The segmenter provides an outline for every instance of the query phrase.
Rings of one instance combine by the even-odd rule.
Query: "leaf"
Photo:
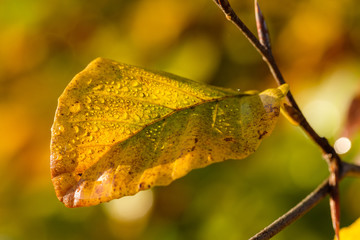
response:
[[[133,194],[156,185],[167,185],[174,180],[183,176],[193,169],[204,167],[212,163],[230,159],[242,159],[255,151],[263,137],[269,135],[275,125],[280,109],[280,104],[289,87],[285,84],[278,89],[271,89],[258,94],[241,93],[234,90],[209,86],[166,73],[150,71],[105,59],[98,58],[72,80],[60,97],[52,129],[51,146],[51,174],[57,197],[68,207],[90,206],[124,196]]]
[[[360,218],[359,218],[351,225],[347,227],[341,229],[340,232],[340,239],[343,240],[356,240],[360,239]]]

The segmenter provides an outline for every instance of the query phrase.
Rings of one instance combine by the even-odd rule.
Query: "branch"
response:
[[[286,227],[301,217],[321,201],[328,193],[330,189],[328,178],[311,193],[294,207],[285,214],[276,220],[264,229],[254,236],[248,240],[262,240],[269,239],[278,233]]]
[[[322,150],[324,159],[327,161],[330,173],[330,176],[328,180],[329,187],[328,191],[330,194],[330,199],[331,213],[333,225],[337,239],[339,232],[339,220],[340,216],[339,199],[339,184],[342,161],[334,149],[329,143],[327,139],[318,135],[308,122],[300,109],[290,90],[287,94],[287,101],[291,104],[285,108],[288,113],[301,127],[313,141],[317,143]],[[275,61],[271,48],[265,21],[258,5],[257,0],[255,0],[255,11],[260,42],[256,37],[247,27],[236,14],[227,0],[213,0],[224,13],[229,21],[231,21],[245,36],[249,41],[262,56],[264,61],[266,62],[272,74],[278,85],[281,85],[286,83]]]
[[[278,233],[286,227],[301,217],[305,214],[315,206],[330,192],[331,188],[328,178],[304,199],[294,207],[282,216],[276,220],[264,229],[249,239],[250,240],[265,240],[269,239]],[[355,176],[360,177],[360,166],[344,162],[339,176],[341,179],[347,176]]]
[[[342,164],[342,171],[340,177],[342,178],[346,176],[359,177],[360,177],[360,165],[353,164],[344,162]]]
[[[213,0],[217,5],[224,13],[227,19],[235,25],[245,36],[249,41],[261,55],[268,66],[274,78],[279,86],[286,83],[280,71],[274,58],[272,53],[271,48],[266,48],[247,27],[237,15],[232,8],[228,0]],[[341,160],[335,151],[326,138],[320,137],[310,125],[301,111],[290,90],[287,95],[287,99],[291,107],[295,109],[299,115],[297,118],[300,120],[299,124],[310,137],[312,139],[320,146],[324,154],[324,158],[329,162],[335,161],[336,165],[340,166]]]

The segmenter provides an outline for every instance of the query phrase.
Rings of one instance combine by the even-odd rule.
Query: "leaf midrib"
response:
[[[104,146],[113,146],[117,144],[121,143],[127,140],[132,137],[136,136],[138,133],[142,131],[146,128],[161,121],[162,121],[167,118],[174,114],[193,108],[194,108],[203,104],[205,104],[213,102],[218,102],[222,101],[226,99],[240,97],[251,96],[251,94],[240,94],[236,95],[226,96],[219,98],[212,99],[210,100],[206,100],[202,102],[197,103],[190,106],[185,107],[180,109],[175,109],[171,112],[164,116],[148,124],[143,125],[143,127],[141,128],[133,134],[130,136],[117,142],[110,144],[104,144]],[[85,148],[87,146],[91,147],[90,146],[92,145],[78,145],[77,147]],[[92,121],[92,119],[87,120],[90,121]],[[93,120],[96,121],[98,120]]]

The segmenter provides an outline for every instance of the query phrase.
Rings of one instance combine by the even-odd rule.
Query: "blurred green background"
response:
[[[93,59],[100,56],[135,65],[165,71],[210,84],[244,90],[255,89],[261,90],[276,86],[267,68],[258,54],[236,28],[228,22],[212,0],[142,0],[122,1],[108,0],[96,1],[74,0],[70,1],[50,0],[0,0],[0,240],[25,239],[164,239],[168,240],[189,239],[247,239],[288,210],[315,188],[328,175],[327,166],[321,158],[321,152],[300,129],[291,125],[282,117],[270,138],[265,139],[257,152],[247,159],[239,161],[231,160],[194,171],[167,187],[159,187],[132,198],[125,198],[93,207],[78,209],[67,209],[56,198],[50,178],[49,167],[50,130],[59,96],[69,81]],[[309,121],[320,134],[328,137],[332,144],[342,134],[347,109],[351,100],[360,91],[360,2],[356,0],[329,1],[323,0],[307,0],[297,1],[274,0],[259,1],[270,30],[275,57],[295,96]],[[328,204],[327,199],[302,218],[279,234],[273,239],[332,239],[333,235]],[[360,216],[360,179],[346,179],[341,184],[342,226],[348,225]],[[233,7],[253,31],[255,27],[252,1],[232,0]],[[349,162],[359,158],[359,133],[352,135],[353,147],[343,158]]]

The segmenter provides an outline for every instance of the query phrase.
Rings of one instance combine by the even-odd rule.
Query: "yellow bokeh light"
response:
[[[145,191],[142,191],[133,196],[127,196],[110,202],[103,205],[106,211],[110,217],[116,220],[129,222],[138,220],[144,217],[148,214],[151,209],[153,205],[153,193],[150,189]]]
[[[332,137],[336,132],[339,128],[340,123],[341,119],[341,115],[337,106],[330,101],[322,100],[313,100],[308,103],[305,107],[303,112],[307,119],[314,128],[321,135],[328,137]]]

